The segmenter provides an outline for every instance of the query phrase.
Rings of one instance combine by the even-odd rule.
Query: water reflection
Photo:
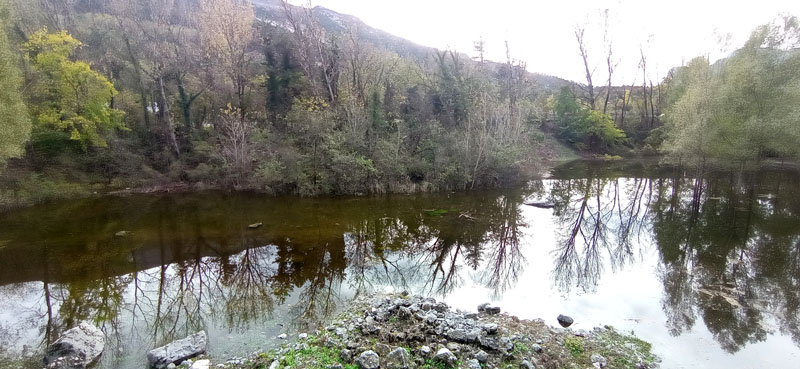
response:
[[[599,167],[590,165],[555,169],[552,179],[532,182],[522,190],[493,193],[405,196],[358,199],[277,199],[239,194],[209,194],[96,199],[41,206],[0,216],[0,343],[0,356],[12,356],[43,347],[83,319],[100,325],[115,348],[104,360],[103,367],[137,367],[143,350],[201,329],[260,337],[284,323],[303,330],[335,312],[346,297],[388,288],[442,296],[476,285],[488,289],[495,299],[518,287],[533,261],[547,260],[552,287],[563,296],[593,294],[606,276],[656,257],[654,274],[664,288],[660,304],[668,332],[677,337],[702,324],[726,352],[734,353],[751,343],[765,341],[773,334],[788,336],[800,347],[800,218],[800,190],[797,173],[774,171],[738,175],[719,174],[698,180],[668,169]],[[546,199],[556,205],[552,212],[523,206],[527,199]],[[555,233],[555,244],[542,244],[539,240],[551,226]],[[259,221],[265,225],[253,231],[246,226]]]

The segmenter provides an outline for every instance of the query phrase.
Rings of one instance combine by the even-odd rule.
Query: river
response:
[[[381,291],[404,291],[433,296],[463,310],[474,310],[479,303],[491,301],[520,318],[542,318],[554,326],[559,313],[574,317],[576,330],[607,324],[651,342],[666,368],[787,368],[800,361],[800,174],[790,170],[765,170],[741,174],[717,172],[698,179],[678,170],[632,162],[578,162],[554,168],[546,179],[532,181],[523,188],[460,193],[323,198],[271,197],[257,194],[212,192],[106,197],[57,202],[0,214],[0,364],[37,366],[42,347],[82,319],[98,324],[108,337],[100,368],[143,368],[146,350],[201,329],[209,331],[212,356],[224,359],[274,347],[281,333],[293,334],[311,329],[341,308],[353,295]],[[551,202],[555,208],[545,209],[524,205],[530,201]]]

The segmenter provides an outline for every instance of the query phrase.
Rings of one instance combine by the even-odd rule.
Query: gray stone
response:
[[[298,335],[298,337],[299,339],[304,340],[308,338],[308,334],[306,333],[302,333]]]
[[[483,303],[479,305],[478,306],[477,308],[478,312],[484,312],[486,309],[490,304],[491,303]]]
[[[453,342],[449,342],[446,344],[446,348],[450,350],[452,352],[460,352],[461,348],[461,346],[457,343]]]
[[[413,363],[411,355],[403,348],[398,347],[390,352],[386,357],[384,364],[384,369],[407,369],[411,367]]]
[[[543,349],[539,343],[531,345],[531,349],[536,353],[540,353],[544,350]]]
[[[288,335],[284,333],[282,334],[281,334],[278,336],[276,337],[279,339],[285,339],[289,336]]]
[[[498,314],[501,312],[501,308],[498,306],[493,305],[489,305],[485,307],[484,312],[491,315]]]
[[[96,327],[86,322],[81,322],[76,326],[66,331],[61,337],[48,347],[43,362],[48,369],[63,368],[83,368],[97,361],[104,349],[105,339],[103,332]]]
[[[348,362],[348,363],[352,361],[353,357],[353,354],[351,350],[346,348],[340,351],[340,357],[343,361]],[[272,369],[274,368],[269,368]]]
[[[273,360],[269,367],[269,369],[278,369],[280,362],[277,360]]]
[[[442,363],[449,367],[455,367],[458,361],[457,357],[447,348],[440,348],[434,356],[434,360]]]
[[[347,334],[347,330],[345,328],[337,327],[335,330],[335,334],[338,336],[343,337]]]
[[[328,369],[343,369],[343,365],[339,363],[335,363],[330,365],[329,365],[325,368]]]
[[[202,360],[198,360],[193,363],[191,367],[191,369],[209,369],[210,365],[210,360],[204,359]]]
[[[467,361],[467,365],[468,369],[481,369],[481,365],[479,361],[476,359],[471,359]]]
[[[523,360],[520,364],[520,368],[523,369],[535,369],[535,367],[532,363],[527,360]]]
[[[147,357],[149,365],[154,368],[159,369],[165,368],[170,363],[182,363],[188,359],[197,356],[206,352],[208,341],[205,331],[201,331],[186,338],[172,342],[164,346],[152,350],[147,353]]]
[[[388,353],[392,351],[392,347],[386,344],[382,343],[376,343],[374,349],[375,347],[375,352],[379,355],[384,356],[388,354]]]
[[[498,325],[493,323],[488,323],[490,324],[484,324],[482,328],[485,332],[491,335],[496,334],[498,330]]]
[[[378,354],[371,350],[369,350],[361,353],[357,359],[356,358],[356,363],[360,369],[376,369],[380,367],[380,358]]]
[[[419,350],[422,355],[422,356],[427,357],[432,353],[432,349],[429,346],[423,345]]]
[[[566,328],[570,326],[574,323],[574,319],[571,317],[564,315],[558,315],[557,319],[559,323],[562,327]]]
[[[475,354],[475,358],[481,363],[485,363],[488,362],[489,357],[488,353],[482,350],[480,350]]]
[[[170,369],[174,369],[178,367],[173,363],[171,363],[165,368]]]
[[[497,351],[501,350],[501,346],[500,344],[496,339],[484,336],[480,336],[479,339],[479,343],[481,347],[492,350]]]
[[[596,368],[603,368],[607,366],[607,359],[603,356],[599,354],[595,353],[590,356],[590,359],[593,364]]]

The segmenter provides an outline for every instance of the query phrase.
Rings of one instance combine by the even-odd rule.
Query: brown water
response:
[[[300,333],[333,313],[355,294],[402,289],[441,298],[459,308],[473,310],[480,302],[495,301],[506,311],[524,318],[544,318],[552,325],[560,312],[575,317],[577,330],[607,323],[653,343],[666,368],[796,368],[800,355],[800,177],[795,171],[763,171],[738,175],[717,173],[698,180],[672,170],[634,164],[577,162],[553,170],[551,177],[510,191],[355,198],[276,198],[253,194],[207,193],[96,198],[43,205],[0,215],[0,366],[16,367],[22,357],[31,356],[69,327],[85,319],[103,328],[108,344],[101,368],[143,368],[145,350],[200,329],[209,330],[212,356],[222,359],[276,346],[278,333]],[[540,209],[524,205],[525,200],[552,200],[555,209]],[[258,221],[264,224],[256,230],[246,227]]]

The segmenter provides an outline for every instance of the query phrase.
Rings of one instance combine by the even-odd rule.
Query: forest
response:
[[[651,156],[704,173],[713,167],[740,170],[771,160],[794,162],[798,157],[800,99],[800,25],[796,17],[784,16],[755,29],[747,43],[724,59],[713,62],[701,56],[671,70],[663,80],[649,79],[647,54],[642,51],[637,82],[620,86],[611,83],[617,69],[612,44],[590,45],[585,36],[590,30],[575,26],[576,55],[584,61],[586,80],[575,82],[529,72],[525,62],[514,58],[510,45],[505,45],[506,61],[486,61],[482,40],[469,53],[430,49],[387,36],[358,21],[322,8],[297,7],[284,1],[208,0],[0,0],[0,204],[6,208],[58,198],[132,189],[142,191],[217,188],[297,195],[402,193],[504,187],[537,175],[548,161],[571,157]],[[606,66],[590,65],[589,53],[602,53]]]

